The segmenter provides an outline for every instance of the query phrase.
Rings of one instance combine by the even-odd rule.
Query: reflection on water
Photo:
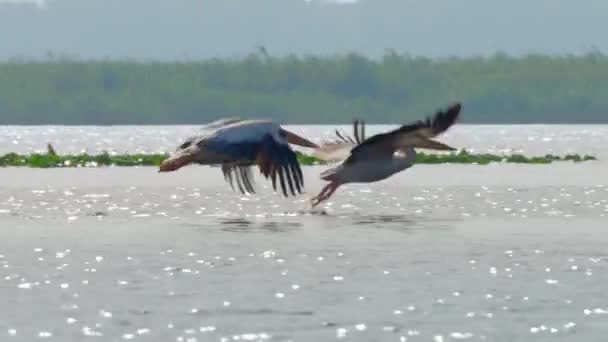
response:
[[[281,221],[276,221],[266,220],[259,222],[252,221],[244,219],[230,219],[228,220],[220,220],[221,230],[231,232],[254,232],[259,231],[277,233],[286,232],[303,227],[301,222]]]
[[[249,220],[249,219],[234,217],[236,218],[220,219],[210,221],[206,220],[200,223],[192,222],[180,224],[180,226],[184,226],[202,232],[210,232],[219,229],[219,231],[237,233],[284,233],[303,228],[303,224],[301,222],[293,221],[274,221],[271,219],[265,219]]]
[[[401,215],[379,214],[366,215],[359,213],[354,213],[349,216],[339,216],[330,214],[324,211],[315,211],[316,215],[320,215],[330,221],[337,220],[342,222],[337,225],[333,225],[329,227],[339,227],[344,226],[348,227],[357,226],[374,228],[403,230],[404,231],[414,229],[423,229],[428,226],[432,226],[432,229],[443,229],[455,221],[453,220],[434,218],[417,217],[412,215]],[[304,224],[300,221],[292,221],[284,220],[278,221],[271,218],[259,219],[250,219],[236,217],[227,219],[220,219],[216,221],[217,225],[212,222],[207,222],[203,224],[190,223],[184,225],[204,231],[209,231],[217,226],[222,231],[228,232],[253,233],[259,232],[278,233],[284,233],[303,228]],[[300,213],[295,217],[310,216],[310,211],[304,214]]]
[[[376,214],[378,215],[356,215],[352,216],[352,223],[356,226],[361,226],[367,228],[375,228],[383,230],[388,229],[404,232],[408,232],[416,230],[429,229],[437,231],[442,230],[448,230],[450,226],[458,220],[452,219],[447,219],[410,215]]]
[[[249,309],[243,308],[239,309],[227,307],[212,310],[200,309],[192,309],[192,315],[201,316],[311,316],[315,313],[311,311],[285,311],[277,310],[269,308]],[[231,306],[228,303],[227,306]]]
[[[405,215],[392,215],[386,214],[384,215],[359,215],[353,217],[353,223],[363,225],[379,223],[381,224],[384,223],[402,223],[408,225],[415,225],[417,221]]]
[[[576,186],[532,186],[516,188],[509,185],[483,186],[418,186],[409,184],[409,175],[404,173],[387,182],[379,182],[362,197],[356,186],[345,189],[320,208],[311,209],[305,194],[296,198],[285,199],[268,191],[245,198],[238,196],[221,182],[201,183],[197,187],[183,186],[176,187],[147,185],[136,188],[111,187],[105,188],[97,183],[94,190],[87,185],[64,187],[47,186],[43,188],[0,187],[0,220],[10,218],[71,223],[90,220],[109,222],[120,221],[178,222],[198,225],[202,227],[220,227],[227,230],[262,230],[284,232],[301,228],[302,219],[332,228],[332,222],[337,219],[359,226],[368,225],[409,227],[428,220],[430,224],[437,224],[439,220],[456,220],[479,217],[504,218],[517,218],[560,217],[566,219],[581,217],[605,218],[608,214],[608,186],[598,185]],[[217,176],[213,170],[202,168],[192,176],[203,178]],[[139,176],[148,176],[147,169],[139,169]],[[43,171],[30,176],[46,178]],[[501,178],[500,169],[494,169],[494,175]],[[123,171],[115,169],[118,176]]]

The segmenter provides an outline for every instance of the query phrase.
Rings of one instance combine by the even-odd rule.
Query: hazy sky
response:
[[[331,54],[353,51],[376,57],[388,49],[431,57],[485,55],[501,50],[513,55],[530,53],[561,54],[579,54],[594,50],[608,52],[608,0],[312,0],[0,0],[0,58],[45,56],[47,51],[83,58],[122,57],[153,59],[206,58],[220,56],[241,56],[263,44],[271,54]]]

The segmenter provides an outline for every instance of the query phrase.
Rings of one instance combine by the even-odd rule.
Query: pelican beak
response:
[[[282,131],[285,135],[288,142],[288,143],[305,147],[312,148],[316,148],[320,147],[316,144],[292,132],[282,129]]]
[[[430,139],[421,139],[414,144],[414,147],[424,149],[438,150],[445,151],[454,151],[457,149],[450,146],[440,142]]]
[[[169,172],[177,170],[182,167],[191,163],[195,160],[195,154],[191,151],[187,152],[185,151],[181,151],[167,159],[163,161],[160,165],[158,172]]]

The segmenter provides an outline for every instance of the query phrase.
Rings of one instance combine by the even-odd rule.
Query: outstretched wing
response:
[[[349,144],[357,145],[361,143],[365,140],[365,121],[357,119],[355,119],[353,123],[353,136],[349,136],[343,133],[336,129],[335,131],[336,135],[339,139],[339,141],[346,143],[351,143]]]
[[[304,185],[302,172],[296,154],[291,148],[288,141],[289,136],[294,134],[283,129],[278,125],[268,121],[253,121],[238,122],[218,129],[213,136],[207,139],[204,144],[205,148],[216,153],[229,156],[231,161],[223,168],[225,175],[232,175],[235,182],[242,181],[243,189],[252,188],[251,176],[245,171],[241,170],[243,165],[257,165],[265,178],[271,180],[276,192],[278,182],[284,196],[288,197],[288,192],[295,196],[296,192],[301,194]],[[236,174],[233,165],[238,165],[238,174]],[[227,176],[229,183],[231,178]]]
[[[284,196],[288,197],[287,186],[294,197],[297,189],[297,193],[302,193],[304,184],[302,171],[295,152],[290,147],[287,141],[278,140],[268,134],[261,143],[258,148],[255,162],[258,166],[260,171],[266,179],[270,179],[274,190],[277,191],[277,178]]]
[[[215,128],[204,135],[189,139],[179,147],[177,152],[161,164],[158,172],[165,172],[174,171],[191,163],[210,165],[220,165],[227,182],[234,188],[235,184],[242,193],[254,193],[253,180],[250,167],[257,164],[265,178],[271,180],[276,192],[278,182],[285,197],[290,192],[294,197],[298,193],[302,193],[304,183],[302,171],[295,152],[290,147],[290,143],[302,146],[314,148],[319,146],[291,132],[270,121],[262,120],[250,120],[246,121],[228,119],[221,122],[214,122]]]
[[[392,131],[375,135],[364,141],[353,148],[349,157],[345,162],[353,162],[358,159],[365,159],[384,158],[389,155],[393,155],[397,150],[406,147],[435,149],[440,150],[453,150],[453,148],[438,142],[430,139],[444,132],[454,124],[458,118],[461,110],[461,103],[456,103],[444,111],[438,111],[435,115],[411,124],[405,125]]]
[[[228,118],[222,118],[211,122],[203,126],[202,129],[207,131],[212,130],[218,129],[218,128],[232,124],[243,121],[241,118],[237,117],[230,117]]]
[[[338,139],[321,144],[321,146],[313,151],[312,155],[315,157],[325,161],[338,161],[347,158],[354,147],[362,143],[365,139],[365,121],[356,119],[353,123],[353,136],[349,136],[336,129],[335,133]]]
[[[201,127],[201,132],[184,140],[184,142],[177,147],[176,151],[184,150],[194,144],[198,141],[211,134],[216,130],[222,127],[239,122],[244,121],[238,117],[231,117],[229,118],[222,118],[211,122]]]
[[[235,190],[234,184],[236,184],[240,192],[244,194],[248,193],[252,194],[256,192],[255,191],[253,177],[250,166],[246,165],[241,165],[235,164],[225,163],[221,165],[221,169],[227,182],[229,183],[233,190]]]

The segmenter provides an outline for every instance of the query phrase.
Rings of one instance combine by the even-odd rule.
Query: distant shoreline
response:
[[[398,54],[392,52],[377,60],[354,54],[322,57],[310,56],[275,57],[257,53],[239,59],[214,59],[186,62],[143,62],[114,60],[80,61],[59,58],[45,61],[16,60],[0,63],[0,125],[166,125],[202,124],[218,118],[235,115],[247,118],[268,118],[291,124],[315,124],[350,123],[355,118],[361,118],[372,124],[403,123],[420,119],[457,101],[463,103],[463,124],[608,124],[608,102],[604,93],[608,86],[608,56],[598,53],[575,56],[554,56],[532,55],[516,58],[500,54],[485,58],[449,58],[437,60]]]

